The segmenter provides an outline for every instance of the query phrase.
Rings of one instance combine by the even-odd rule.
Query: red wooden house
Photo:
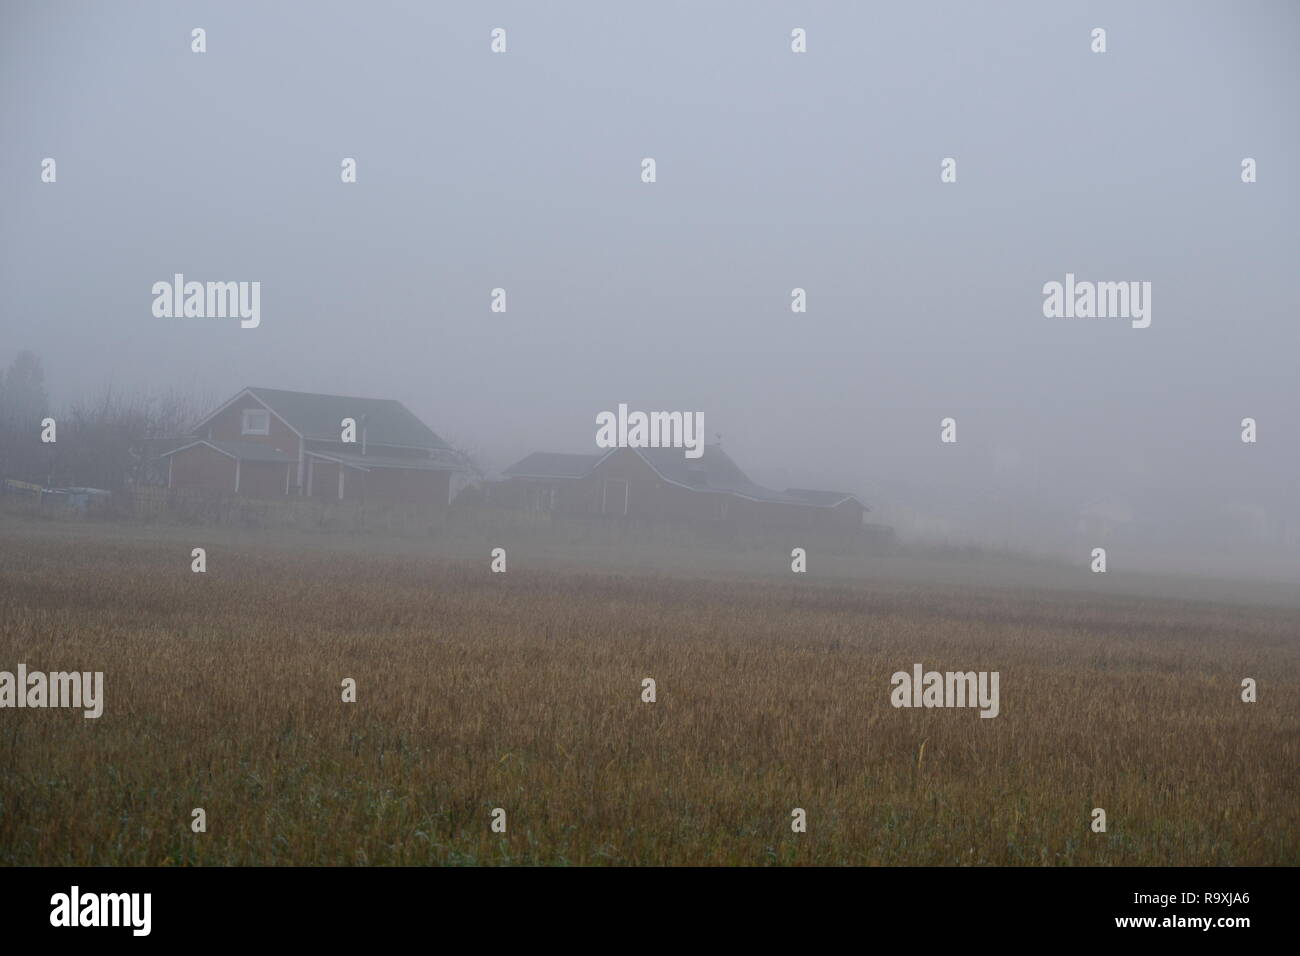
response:
[[[445,506],[449,500],[452,474],[464,470],[462,459],[404,405],[394,400],[359,398],[248,387],[198,422],[185,441],[162,456],[167,462],[168,486],[258,497],[297,495],[339,499],[390,499]],[[344,424],[349,418],[355,425],[349,431]]]

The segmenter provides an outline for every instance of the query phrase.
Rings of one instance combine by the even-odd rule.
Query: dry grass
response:
[[[207,574],[191,574],[187,549],[142,535],[66,537],[0,530],[0,669],[104,670],[107,707],[98,721],[63,710],[0,710],[0,861],[9,864],[1154,864],[1296,864],[1300,824],[1294,772],[1300,766],[1298,612],[1116,596],[772,580],[727,581],[521,568],[493,576],[485,565],[405,555],[212,549]],[[889,675],[920,660],[927,668],[1001,671],[1001,717],[987,721],[972,710],[894,710],[889,703]],[[1238,686],[1247,675],[1260,681],[1260,703],[1241,704]],[[1089,832],[1090,809],[1107,809],[1109,833]],[[209,833],[190,832],[192,807],[207,808]],[[340,703],[342,678],[358,680],[359,703]],[[489,831],[491,808],[507,809],[508,833]],[[791,833],[791,808],[808,810],[808,833]],[[640,680],[657,679],[658,703],[640,702]]]

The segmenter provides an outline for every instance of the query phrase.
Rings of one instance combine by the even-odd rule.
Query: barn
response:
[[[590,510],[591,486],[590,473],[604,455],[537,452],[529,455],[503,472],[503,479],[490,487],[489,498],[493,503],[538,512],[581,513]]]
[[[680,448],[621,448],[591,455],[536,452],[507,468],[491,490],[489,500],[501,505],[559,514],[592,514],[668,523],[726,522],[739,527],[840,531],[861,529],[867,507],[853,494],[805,489],[770,490],[752,482],[719,445],[706,445],[699,459],[687,459]]]
[[[386,499],[441,506],[449,504],[452,474],[465,470],[462,458],[399,401],[248,387],[203,418],[177,446],[164,453],[168,487],[265,498],[299,495],[337,500]],[[355,425],[345,432],[346,419]]]

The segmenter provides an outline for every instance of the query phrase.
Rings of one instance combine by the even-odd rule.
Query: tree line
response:
[[[194,397],[176,390],[126,392],[108,385],[92,397],[74,399],[56,407],[48,394],[41,358],[28,350],[18,353],[0,379],[0,478],[58,487],[93,487],[116,491],[134,484],[149,482],[161,441],[181,435],[198,419],[201,409]]]

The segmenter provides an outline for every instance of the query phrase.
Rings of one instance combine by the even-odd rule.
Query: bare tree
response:
[[[462,503],[477,503],[482,497],[482,486],[487,477],[487,470],[482,463],[479,453],[463,442],[453,439],[443,439],[457,457],[465,470],[454,475],[451,490],[452,498]]]
[[[196,402],[183,393],[173,390],[156,393],[143,392],[123,394],[108,386],[94,399],[74,401],[61,416],[60,434],[53,478],[59,483],[118,490],[134,484],[147,483],[159,453],[166,449],[167,441],[181,435],[196,418]]]

